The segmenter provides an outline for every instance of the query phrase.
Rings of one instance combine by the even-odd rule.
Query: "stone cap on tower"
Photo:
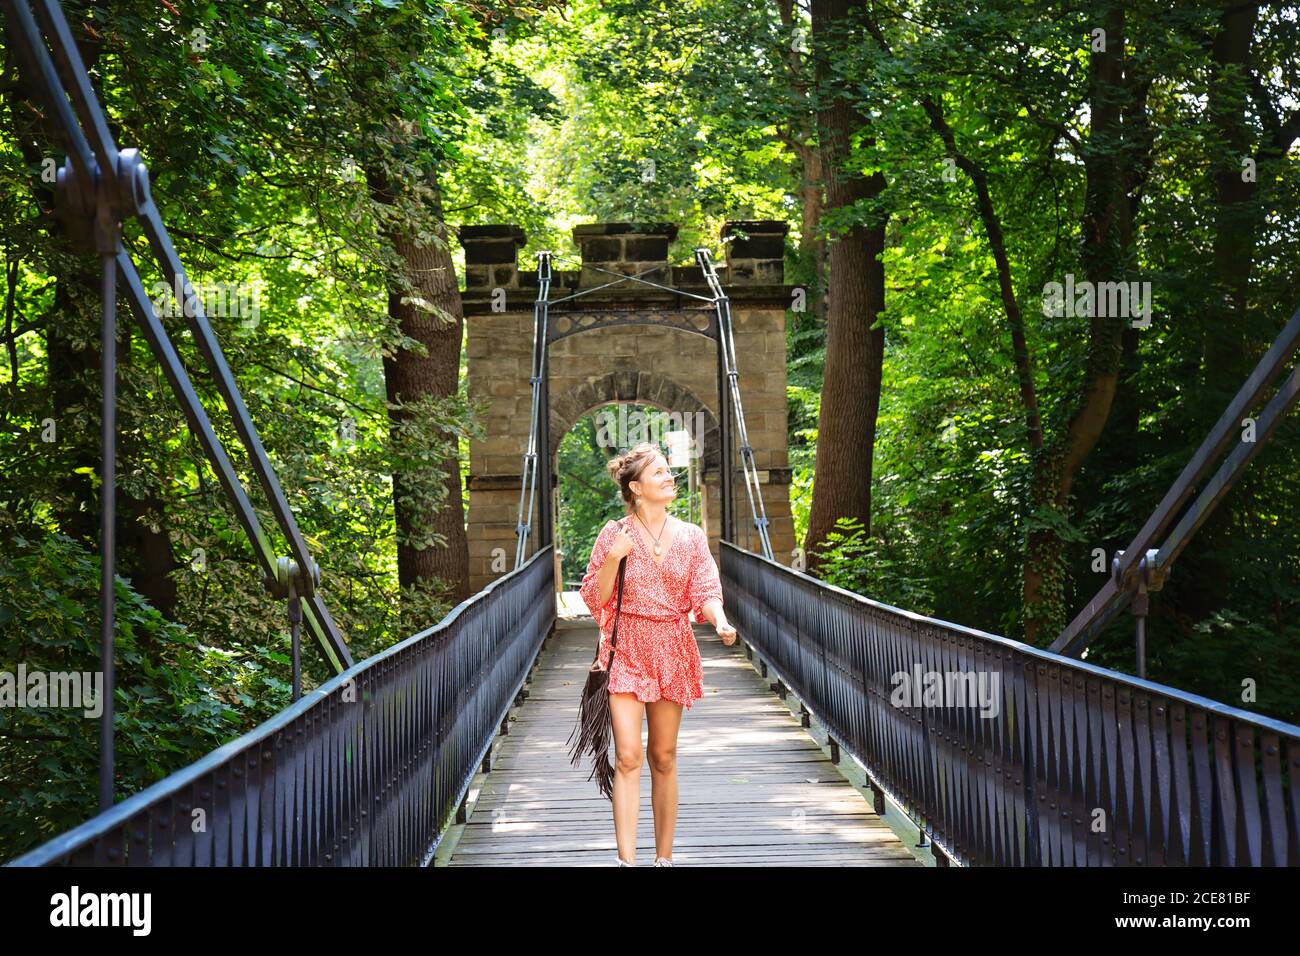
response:
[[[579,248],[583,264],[580,286],[587,287],[611,281],[608,271],[625,275],[643,273],[655,266],[667,263],[669,247],[678,234],[678,226],[670,223],[599,223],[575,226],[573,230],[574,243]],[[657,281],[664,282],[666,273],[661,269]]]
[[[486,288],[496,286],[508,288],[517,286],[517,253],[526,241],[525,232],[517,225],[471,225],[459,227],[458,236],[465,253],[466,288]]]
[[[777,285],[784,283],[784,260],[785,238],[789,231],[789,224],[781,221],[747,221],[738,220],[725,222],[720,234],[724,242],[728,278],[731,283]]]

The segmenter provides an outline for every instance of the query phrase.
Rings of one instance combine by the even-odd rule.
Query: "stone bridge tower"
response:
[[[669,246],[678,231],[674,225],[612,223],[577,226],[573,234],[583,262],[580,271],[552,270],[551,303],[580,291],[587,294],[549,307],[550,324],[559,338],[549,345],[549,439],[539,466],[550,469],[553,489],[565,478],[555,473],[559,440],[581,417],[606,404],[632,402],[679,414],[687,423],[702,423],[702,519],[716,559],[721,522],[717,343],[697,332],[709,327],[710,304],[630,280],[604,290],[587,292],[622,275],[641,274],[665,287],[709,297],[699,266],[667,266]],[[538,287],[536,264],[516,261],[526,238],[518,226],[465,226],[459,231],[466,258],[466,289],[463,298],[467,330],[468,394],[489,403],[484,440],[470,442],[468,538],[471,589],[477,591],[513,568],[523,463],[530,429],[534,305]],[[723,228],[727,261],[716,270],[730,300],[742,409],[757,468],[774,558],[788,565],[795,545],[790,505],[787,427],[785,313],[792,301],[783,273],[784,222],[730,222]],[[738,544],[759,551],[746,494],[734,414],[731,429],[734,525]],[[541,482],[528,553],[536,551]]]

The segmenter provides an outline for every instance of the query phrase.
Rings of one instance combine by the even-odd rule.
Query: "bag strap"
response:
[[[623,580],[627,558],[626,555],[620,559],[617,581],[618,599],[616,605],[616,614],[611,635],[611,650],[606,667],[606,671],[611,666],[616,644],[618,623],[621,610],[622,588]]]
[[[620,560],[618,571],[616,586],[618,594],[615,617],[611,637],[611,650],[606,667],[606,671],[612,664],[617,636],[617,630],[621,607],[624,573],[628,555],[624,555]]]

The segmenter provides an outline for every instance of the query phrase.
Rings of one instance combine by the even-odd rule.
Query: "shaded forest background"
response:
[[[578,222],[675,221],[681,261],[727,219],[788,220],[787,279],[810,291],[807,308],[787,316],[792,505],[810,572],[883,602],[1044,645],[1105,580],[1094,557],[1125,546],[1300,300],[1300,23],[1292,4],[1154,2],[611,0],[601,3],[255,2],[232,4],[121,0],[64,4],[120,143],[143,151],[159,208],[197,285],[241,290],[257,306],[211,319],[321,571],[327,600],[358,661],[439,620],[465,593],[463,476],[477,412],[465,398],[459,225],[518,222],[529,236],[521,263],[541,248],[574,254],[568,232]],[[52,218],[55,138],[4,34],[0,39],[0,669],[95,670],[98,644],[98,268]],[[250,550],[159,369],[120,307],[118,798],[131,794],[276,713],[290,701],[285,608],[265,593]],[[1151,679],[1292,722],[1300,720],[1300,424],[1285,423],[1155,594],[1147,642]],[[0,711],[0,859],[15,855],[94,813],[97,725],[56,710]],[[560,463],[567,580],[618,503],[590,417],[563,438]],[[1048,286],[1069,281],[1150,283],[1150,324],[1043,309]],[[1132,622],[1125,615],[1088,653],[1088,661],[1133,672]],[[191,369],[198,369],[181,316],[164,318]],[[194,377],[210,411],[222,408],[209,380]],[[307,647],[307,686],[327,674]],[[213,414],[228,448],[238,444],[225,416]],[[131,224],[125,242],[139,254],[146,244]]]

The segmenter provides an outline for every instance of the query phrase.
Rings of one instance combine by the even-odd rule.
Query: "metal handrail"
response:
[[[1055,866],[1300,865],[1300,815],[1297,811],[1300,727],[995,635],[873,601],[727,543],[721,550],[722,576],[738,632],[763,660],[827,729],[834,755],[842,747],[863,764],[880,813],[888,794],[933,842],[937,862],[971,865]],[[996,688],[996,714],[983,714],[968,701],[918,701],[899,690],[930,676],[971,675]]]
[[[557,614],[549,546],[460,604],[435,625],[349,668],[252,730],[91,819],[10,862],[10,866],[81,865],[213,866],[278,865],[427,865],[443,837],[451,812],[460,810],[475,772],[489,767],[491,746],[498,732],[506,732],[509,707],[524,694],[521,689]]]

